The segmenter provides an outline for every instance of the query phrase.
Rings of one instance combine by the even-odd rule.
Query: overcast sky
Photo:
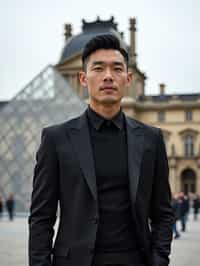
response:
[[[81,1],[75,0],[71,1],[63,0],[0,0],[0,99],[10,99],[35,77],[46,65],[57,63],[64,45],[64,23],[71,23],[75,34],[80,32],[83,18],[87,21],[93,21],[99,15],[101,19],[109,19],[112,14],[118,24],[119,31],[124,31],[126,41],[129,42],[129,17],[136,17],[137,21],[137,52],[138,56],[137,60],[139,68],[147,74],[146,89],[147,94],[158,94],[158,83],[165,83],[167,93],[200,93],[200,85],[199,81],[200,73],[200,0],[154,0],[150,1],[146,0],[135,0],[125,1],[107,0],[95,1],[89,0]]]

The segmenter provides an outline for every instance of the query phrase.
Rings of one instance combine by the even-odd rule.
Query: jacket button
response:
[[[140,250],[142,253],[145,252],[145,248],[140,248]]]
[[[99,220],[97,217],[94,217],[90,219],[90,222],[94,224],[98,224]]]
[[[94,224],[98,224],[98,218],[94,218],[93,221]]]

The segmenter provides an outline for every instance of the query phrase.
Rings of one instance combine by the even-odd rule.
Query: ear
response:
[[[79,78],[80,82],[83,87],[87,87],[87,83],[86,74],[84,71],[80,71],[79,74]]]
[[[130,71],[128,71],[127,76],[127,87],[130,87],[133,79],[133,73]]]

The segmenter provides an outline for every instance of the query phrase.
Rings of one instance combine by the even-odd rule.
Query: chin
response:
[[[120,102],[120,100],[119,99],[109,98],[105,98],[107,99],[103,99],[102,98],[101,103],[106,104],[115,104]]]

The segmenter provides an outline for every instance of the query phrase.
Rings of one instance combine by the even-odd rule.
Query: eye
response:
[[[122,67],[118,67],[118,66],[113,69],[117,72],[122,72],[123,71]]]
[[[95,71],[99,72],[103,70],[104,69],[100,66],[96,66],[92,69]]]

